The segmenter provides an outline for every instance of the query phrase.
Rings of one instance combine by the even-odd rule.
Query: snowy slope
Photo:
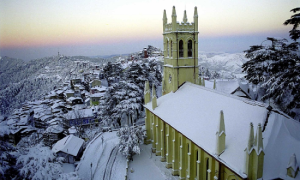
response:
[[[85,179],[91,179],[91,173],[94,179],[124,179],[126,171],[126,158],[119,153],[116,153],[118,149],[117,145],[120,139],[116,136],[116,132],[106,132],[101,135],[97,136],[87,147],[81,159],[80,163],[75,170],[78,172],[80,178]],[[113,155],[112,151],[116,152]],[[91,169],[91,163],[92,165],[92,172]]]
[[[88,66],[82,67],[80,66],[80,62],[88,62],[82,57],[72,57],[62,56],[58,57],[54,56],[52,57],[47,57],[40,59],[32,60],[28,62],[25,62],[21,60],[5,57],[0,60],[1,65],[0,68],[0,113],[5,115],[10,113],[12,109],[19,108],[22,103],[29,101],[43,98],[45,94],[58,87],[62,85],[66,81],[82,72],[86,69],[89,69],[89,65],[93,65],[90,61]]]
[[[199,60],[198,61],[199,65],[201,66],[217,72],[222,71],[236,73],[241,73],[241,68],[242,64],[246,62],[247,60],[244,55],[244,53],[236,53],[232,54],[228,53],[213,53],[203,52],[199,52],[198,55]]]

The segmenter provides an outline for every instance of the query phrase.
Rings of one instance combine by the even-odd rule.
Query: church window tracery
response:
[[[167,55],[169,58],[169,41],[167,39]]]
[[[183,57],[184,52],[183,47],[183,42],[181,39],[179,42],[179,57]]]
[[[172,58],[172,41],[171,39],[170,46],[170,50],[171,56]]]
[[[188,57],[192,57],[193,53],[192,52],[192,40],[189,40],[188,43]]]

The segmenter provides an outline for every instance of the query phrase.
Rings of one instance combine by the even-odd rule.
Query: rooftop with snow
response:
[[[300,123],[296,121],[279,111],[273,110],[268,119],[268,123],[265,124],[268,111],[266,104],[220,92],[187,82],[174,93],[172,92],[157,99],[157,106],[153,111],[151,102],[147,103],[145,107],[192,141],[197,145],[228,167],[233,170],[242,177],[248,177],[244,174],[245,156],[245,150],[247,146],[250,128],[250,123],[253,123],[255,134],[259,125],[266,126],[263,135],[263,141],[265,157],[264,160],[264,168],[263,179],[279,178],[288,179],[286,176],[286,168],[289,162],[291,156],[295,153],[298,158],[300,157],[300,137],[299,133],[300,127]],[[220,111],[224,111],[224,115],[226,134],[226,138],[225,151],[219,156],[215,154],[216,142],[216,133],[218,130],[220,115]],[[291,143],[294,147],[289,147]]]

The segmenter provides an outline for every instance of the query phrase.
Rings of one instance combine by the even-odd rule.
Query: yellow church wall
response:
[[[155,117],[152,113],[151,115],[151,133],[152,147],[152,152],[155,153],[156,151],[156,132],[155,121]]]
[[[178,133],[175,129],[171,128],[172,129],[171,131],[173,144],[172,142],[172,156],[173,154],[172,159],[172,175],[179,175],[179,153],[178,146],[179,142]]]
[[[179,88],[177,87],[181,85],[185,82],[188,81],[192,83],[196,83],[196,81],[194,77],[195,75],[197,78],[198,74],[198,68],[194,69],[193,67],[184,67],[178,68],[164,67],[164,74],[163,79],[164,77],[163,86],[163,90],[166,91],[162,93],[165,94],[166,94],[172,91],[174,92]]]
[[[175,80],[178,78],[173,75],[178,73],[174,72],[178,70],[173,68],[168,67],[164,67],[163,82],[163,90],[166,92],[171,92],[174,87],[177,87],[177,82],[179,81]],[[167,94],[165,93],[163,92],[163,94]]]
[[[166,94],[172,91],[175,92],[182,83],[188,81],[195,84],[198,77],[198,15],[196,6],[194,12],[194,16],[193,18],[194,22],[190,23],[185,19],[183,19],[183,23],[177,23],[177,17],[175,7],[173,8],[171,19],[171,23],[167,24],[167,18],[166,11],[164,11],[163,24],[163,36],[164,58],[164,71],[163,86],[163,90],[162,95]],[[189,40],[191,43],[191,47],[189,48]],[[180,43],[182,40],[182,50]],[[170,75],[172,79],[170,82]],[[189,55],[189,49],[191,54]]]
[[[164,61],[165,63],[174,67],[179,66],[191,66],[198,65],[198,50],[197,52],[198,46],[198,41],[197,43],[198,36],[197,32],[193,33],[187,33],[185,32],[183,33],[178,32],[176,33],[165,34],[164,43],[164,50],[165,48],[164,55]],[[183,57],[179,57],[179,41],[182,40],[183,44]],[[192,56],[188,57],[188,41],[191,40],[192,42]]]
[[[170,126],[167,124],[165,125],[166,139],[166,167],[168,168],[172,168],[173,153],[172,149],[171,145],[172,147],[172,133],[171,135],[172,130]]]
[[[146,133],[148,137],[147,136],[144,140],[144,144],[148,144],[152,143],[151,140],[151,125],[150,118],[151,114],[149,110],[145,109],[145,116],[146,114],[145,119],[145,125]]]
[[[196,77],[197,75],[198,77],[198,67],[194,72],[194,68],[180,68],[179,71],[179,86],[183,84],[184,82],[188,81],[192,83],[197,83],[195,82],[194,73]]]
[[[242,180],[241,178],[234,173],[229,169],[224,166],[221,166],[220,169],[219,175],[221,180]]]
[[[166,152],[166,148],[165,137],[166,139],[165,132],[165,125],[164,121],[161,121],[160,119],[160,125],[161,123],[160,129],[161,137],[160,135],[161,141],[160,140],[161,144],[161,160],[162,162],[166,161],[166,156],[165,158]]]
[[[147,142],[152,142],[152,152],[156,154],[157,156],[161,156],[161,161],[166,161],[166,168],[172,168],[172,175],[179,176],[179,179],[200,180],[215,180],[215,178],[222,180],[239,180],[243,179],[240,177],[201,148],[199,147],[186,137],[171,126],[162,120],[147,109],[146,110],[146,116],[145,120],[147,136]]]
[[[161,137],[161,123],[158,117],[156,116],[155,115],[155,120],[156,136],[156,152],[155,152],[157,156],[161,156],[161,147],[162,149],[161,144],[162,146]]]
[[[179,154],[180,152],[179,159],[179,177],[180,179],[184,179],[186,176],[186,158],[185,160],[186,156],[186,146],[185,141],[186,143],[186,138],[181,134],[179,134]]]

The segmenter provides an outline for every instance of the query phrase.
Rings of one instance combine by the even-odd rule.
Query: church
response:
[[[189,24],[185,10],[182,22],[178,23],[175,6],[172,8],[171,23],[168,23],[166,11],[163,12],[163,39],[164,47],[163,96],[157,99],[155,90],[152,86],[152,98],[149,83],[146,81],[144,93],[146,114],[145,120],[146,134],[145,144],[152,144],[152,152],[161,157],[161,161],[165,163],[166,168],[171,168],[173,176],[179,176],[179,179],[202,180],[238,180],[247,179],[251,180],[260,179],[300,179],[299,171],[300,143],[300,123],[291,118],[282,112],[263,103],[216,91],[199,85],[198,68],[198,16],[197,7],[194,8],[193,22]]]

